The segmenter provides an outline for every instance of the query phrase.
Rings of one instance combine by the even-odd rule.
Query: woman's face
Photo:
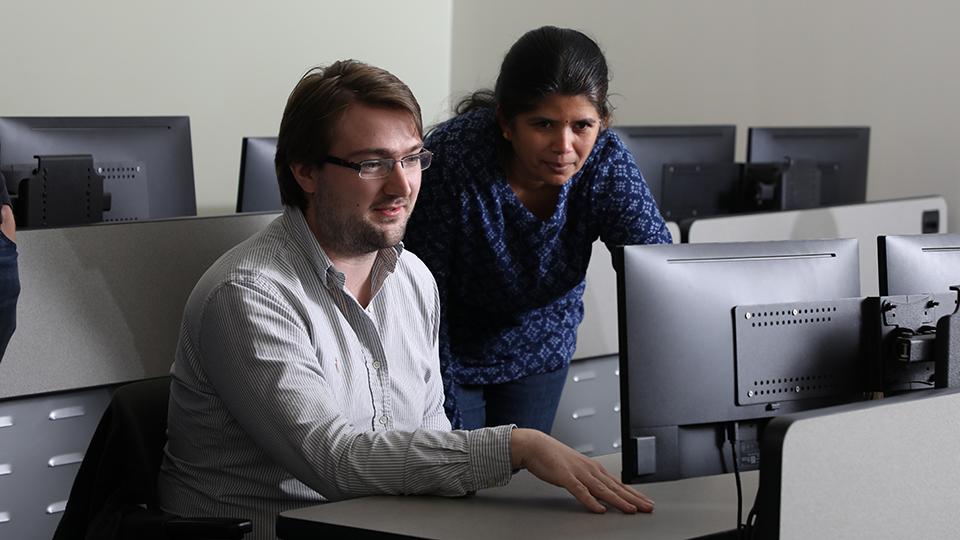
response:
[[[595,106],[583,95],[572,96],[552,94],[543,99],[534,110],[517,115],[512,121],[499,120],[503,135],[512,145],[514,154],[508,166],[509,181],[531,188],[551,186],[561,186],[580,170],[592,150],[602,126],[601,119]]]

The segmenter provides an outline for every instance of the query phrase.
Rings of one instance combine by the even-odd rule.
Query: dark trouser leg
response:
[[[493,426],[513,423],[520,427],[531,428],[550,433],[566,377],[568,368],[566,367],[553,372],[528,376],[511,382],[484,386],[484,395],[486,402],[486,426]]]

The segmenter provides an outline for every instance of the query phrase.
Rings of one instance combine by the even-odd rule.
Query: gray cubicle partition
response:
[[[689,227],[688,238],[690,243],[711,242],[824,239],[837,238],[857,238],[860,244],[861,294],[866,295],[878,295],[877,236],[895,234],[945,233],[948,218],[946,202],[940,195],[914,198],[871,202],[849,205],[803,210],[725,216],[695,220]]]
[[[120,383],[167,374],[173,359],[182,312],[187,297],[202,273],[225,251],[264,227],[278,215],[271,213],[98,225],[72,228],[24,231],[18,233],[19,264],[22,290],[18,307],[18,325],[0,366],[0,538],[50,538],[62,512],[72,481],[97,422],[110,397],[110,388]]]
[[[960,496],[960,394],[957,389],[919,391],[878,401],[863,402],[780,417],[771,422],[764,437],[764,460],[760,474],[759,513],[760,538],[787,540],[821,538],[864,539],[877,540],[911,538],[957,538],[960,534],[960,514],[956,511]]]
[[[58,229],[21,231],[18,235],[19,262],[21,282],[17,327],[0,366],[0,399],[112,384],[166,374],[172,362],[184,301],[203,272],[226,250],[264,227],[278,215],[270,213],[98,225]]]

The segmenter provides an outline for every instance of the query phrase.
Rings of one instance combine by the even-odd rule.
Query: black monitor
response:
[[[623,139],[636,161],[665,219],[677,221],[693,217],[702,217],[733,211],[739,172],[735,164],[735,141],[736,127],[732,125],[711,125],[707,126],[620,126],[612,129]]]
[[[878,237],[879,287],[881,296],[949,292],[952,285],[960,285],[960,234],[921,234],[919,235],[891,235]]]
[[[752,163],[776,163],[792,160],[815,161],[820,169],[819,188],[820,207],[860,203],[866,201],[867,173],[868,169],[870,129],[866,127],[750,127],[748,134],[747,162]]]
[[[244,137],[242,143],[238,196],[236,212],[246,212],[278,211],[282,208],[275,165],[275,160],[277,137]]]
[[[5,174],[9,186],[15,189],[38,166],[36,156],[91,156],[95,172],[103,178],[103,192],[110,195],[109,210],[103,213],[102,220],[106,222],[166,218],[197,215],[189,118],[185,116],[168,117],[0,117],[0,170]]]
[[[737,448],[737,470],[756,469],[759,462],[759,441],[763,425],[773,416],[849,401],[860,397],[863,387],[860,354],[861,307],[857,240],[798,241],[627,246],[617,250],[620,360],[623,479],[628,482],[649,482],[733,472],[732,449]]]

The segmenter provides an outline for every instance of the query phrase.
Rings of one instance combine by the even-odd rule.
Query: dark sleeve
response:
[[[445,396],[444,408],[453,429],[461,429],[462,423],[451,372],[452,362],[447,313],[449,306],[449,295],[453,262],[453,248],[457,232],[458,198],[454,169],[456,165],[450,157],[458,154],[453,145],[447,144],[445,135],[434,132],[425,142],[425,147],[434,153],[433,164],[424,174],[418,199],[408,224],[404,240],[404,247],[419,257],[429,268],[437,283],[441,308],[438,349]]]
[[[600,189],[602,224],[600,237],[609,248],[619,245],[652,244],[672,243],[672,237],[662,217],[658,207],[632,155],[616,134],[608,129],[603,138],[603,144],[598,155],[597,172],[598,176],[596,184]]]

